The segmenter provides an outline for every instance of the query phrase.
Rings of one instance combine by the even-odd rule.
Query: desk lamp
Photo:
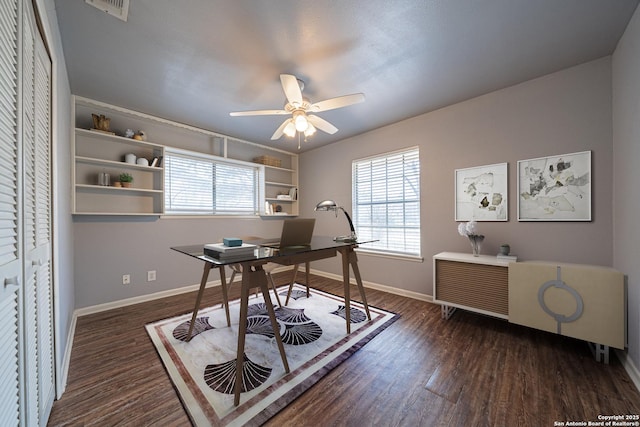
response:
[[[335,201],[331,200],[324,200],[317,204],[314,210],[317,211],[334,211],[337,218],[339,209],[343,211],[349,223],[351,231],[350,235],[343,236],[339,236],[334,238],[335,241],[348,242],[353,242],[357,241],[357,237],[353,223],[350,216],[343,207],[337,205]]]

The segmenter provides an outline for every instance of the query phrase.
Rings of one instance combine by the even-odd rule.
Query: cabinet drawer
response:
[[[435,293],[434,297],[438,302],[451,303],[462,306],[499,314],[503,316],[508,316],[508,268],[503,266],[477,264],[444,260],[437,259],[435,263]]]

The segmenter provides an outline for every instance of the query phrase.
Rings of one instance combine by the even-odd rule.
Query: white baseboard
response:
[[[78,316],[82,316],[101,312],[113,309],[150,301],[167,297],[195,291],[199,289],[200,284],[196,284],[178,288],[139,296],[111,302],[82,308],[75,310],[74,314]],[[207,282],[206,288],[217,286],[220,286],[220,280],[218,280]]]
[[[419,293],[402,289],[392,287],[367,281],[363,281],[363,285],[364,287],[378,290],[397,295],[428,302],[433,302],[433,297],[430,295]],[[332,279],[339,281],[343,279],[342,275],[335,274],[317,270],[311,268],[310,272],[315,275]],[[355,278],[351,278],[349,282],[353,285],[357,284]],[[304,272],[304,267],[300,269]]]
[[[77,322],[77,315],[74,311],[71,321],[67,337],[67,345],[63,357],[61,369],[57,380],[56,395],[56,399],[60,399],[66,389],[70,363],[71,355],[71,351],[73,346],[73,342],[75,335],[76,326]]]
[[[616,355],[623,365],[626,371],[629,375],[636,388],[640,391],[640,372],[631,359],[628,355],[626,351],[616,350],[615,349]]]

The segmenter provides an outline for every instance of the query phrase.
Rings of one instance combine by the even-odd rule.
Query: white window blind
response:
[[[365,248],[388,253],[420,256],[420,174],[419,151],[418,147],[365,159],[357,160],[352,163],[352,174],[353,194],[352,207],[354,224],[359,240],[379,240],[367,245]]]
[[[197,153],[175,152],[168,149],[165,153],[165,213],[177,215],[257,215],[259,211],[259,167],[253,164],[245,163]]]

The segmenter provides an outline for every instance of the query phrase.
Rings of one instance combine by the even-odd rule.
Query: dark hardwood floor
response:
[[[554,422],[598,421],[598,415],[640,415],[640,394],[615,356],[609,365],[599,364],[593,358],[587,345],[583,342],[510,324],[505,321],[458,310],[449,321],[441,320],[439,306],[374,290],[367,289],[368,303],[401,314],[398,320],[269,421],[267,425],[331,426],[554,426]],[[66,391],[61,399],[55,402],[49,422],[49,426],[189,426],[189,420],[144,328],[145,323],[192,311],[195,295],[190,293],[78,318]],[[341,295],[341,283],[312,275],[311,286]],[[204,304],[212,305],[221,301],[219,288],[207,289]],[[278,283],[284,283],[289,275],[275,275]],[[237,285],[230,296],[238,298]]]

